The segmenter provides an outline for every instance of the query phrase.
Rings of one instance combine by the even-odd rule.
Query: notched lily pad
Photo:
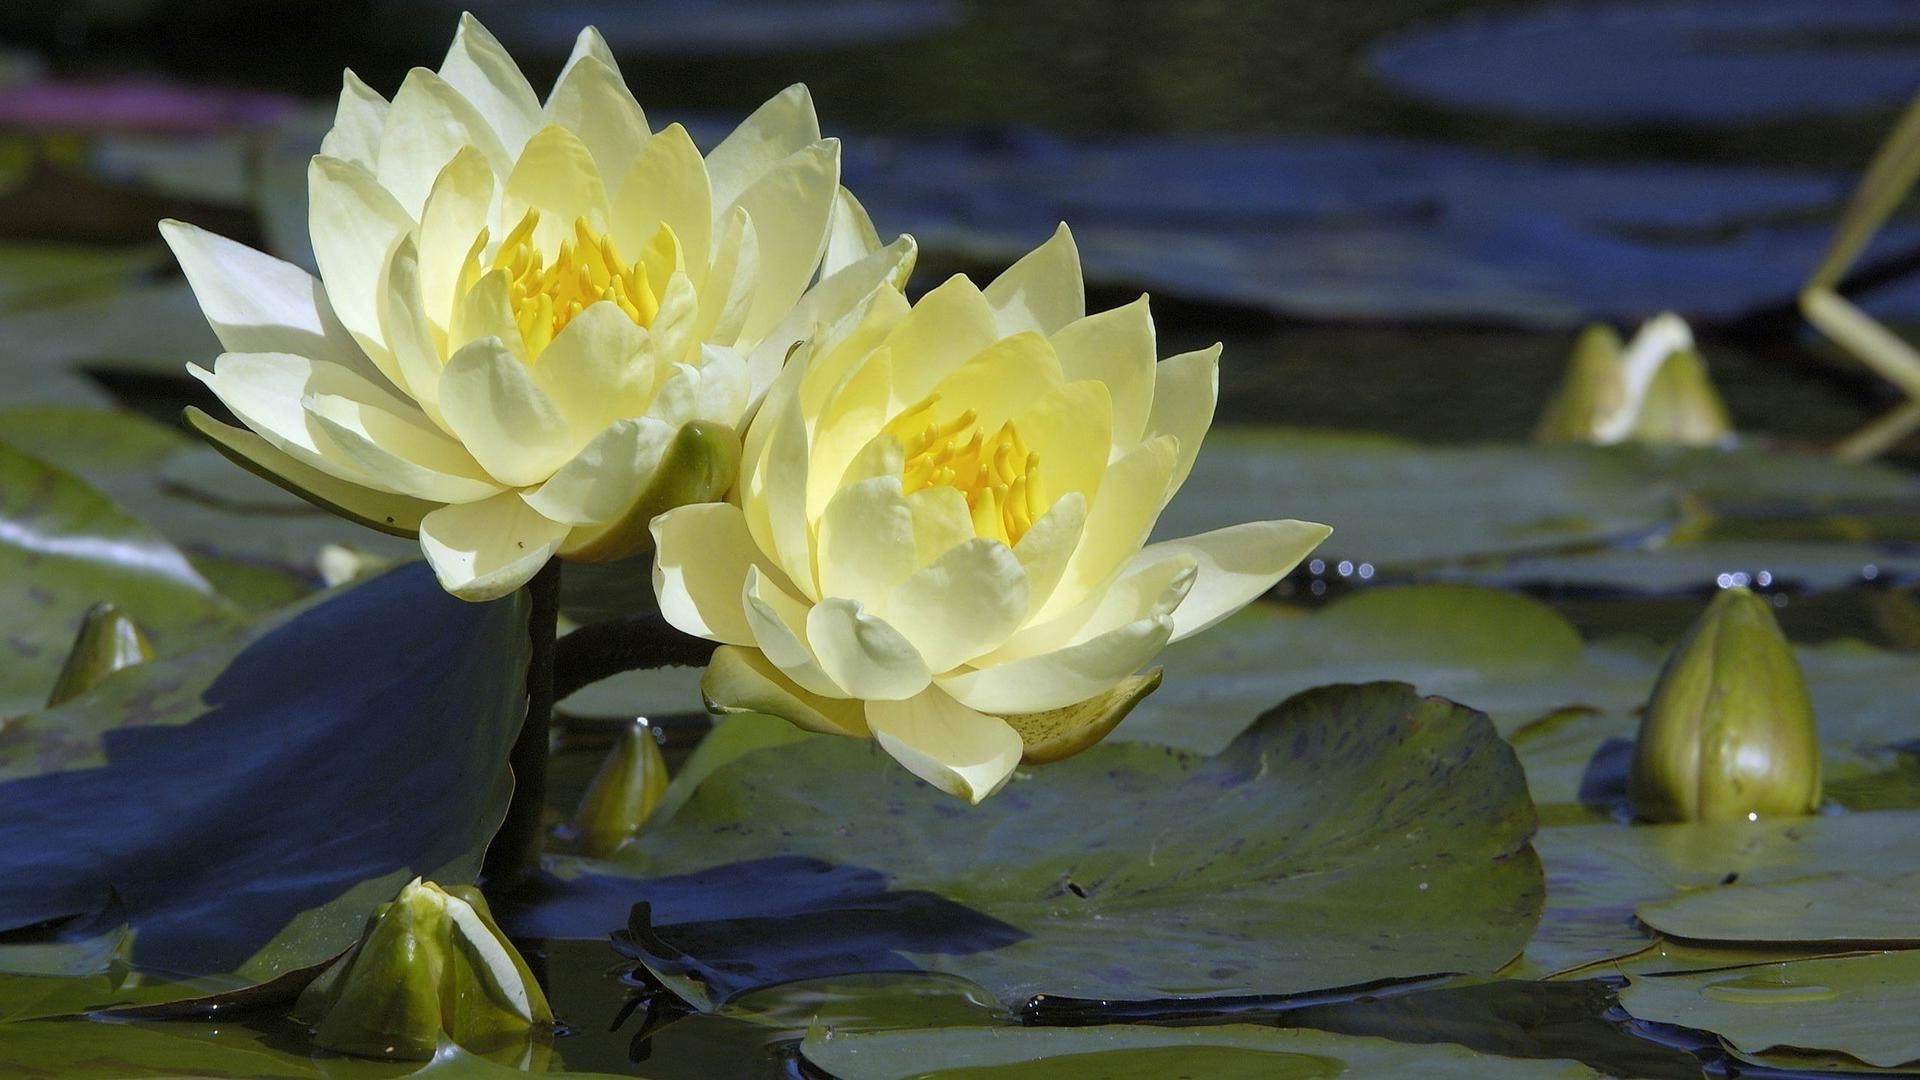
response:
[[[1714,1032],[1741,1053],[1761,1053],[1777,1049],[1840,1052],[1868,1065],[1890,1069],[1920,1063],[1920,1031],[1911,1020],[1920,1007],[1920,951],[1895,951],[1875,954],[1814,959],[1710,971],[1633,977],[1620,996],[1622,1006],[1636,1018]]]
[[[624,895],[647,904],[628,945],[651,969],[713,1004],[768,983],[877,971],[936,971],[972,980],[1011,1005],[1039,993],[1108,1001],[1284,994],[1455,971],[1492,972],[1522,949],[1542,906],[1542,872],[1528,842],[1535,822],[1517,760],[1483,715],[1394,683],[1311,690],[1272,710],[1217,757],[1205,758],[1159,747],[1108,745],[1027,773],[979,808],[957,807],[887,763],[869,743],[820,736],[748,753],[715,770],[672,818],[606,862],[574,862],[561,893]],[[607,874],[644,876],[624,890],[611,890]]]

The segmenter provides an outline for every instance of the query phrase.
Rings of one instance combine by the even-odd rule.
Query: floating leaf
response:
[[[1680,937],[1726,942],[1920,944],[1920,872],[1875,873],[1872,866],[1860,866],[1849,872],[1837,872],[1756,885],[1741,881],[1639,905],[1637,913],[1640,920],[1659,932]]]
[[[1449,971],[1491,971],[1520,951],[1541,904],[1539,867],[1527,844],[1533,818],[1517,763],[1483,716],[1395,683],[1313,690],[1272,711],[1219,756],[1208,759],[1152,746],[1102,746],[1032,773],[977,808],[951,808],[864,742],[819,736],[745,755],[715,770],[676,814],[605,863],[558,861],[560,895],[646,902],[650,919],[637,917],[634,948],[649,965],[716,1003],[753,987],[797,979],[880,971],[943,972],[972,980],[1011,1004],[1037,994],[1131,1000],[1297,992]],[[601,931],[582,904],[573,936]],[[604,879],[609,872],[649,876],[622,889]]]
[[[1451,1045],[1423,1045],[1308,1030],[1227,1025],[1192,1028],[1105,1026],[1070,1028],[982,1027],[854,1034],[817,1030],[803,1042],[801,1052],[808,1062],[841,1080],[1153,1080],[1173,1076],[1203,1076],[1216,1080],[1317,1080],[1345,1075],[1486,1078],[1577,1078],[1603,1075],[1575,1062],[1507,1059]]]
[[[97,602],[110,601],[148,631],[157,650],[172,653],[232,624],[235,615],[179,551],[141,522],[118,510],[101,494],[68,473],[0,443],[0,657],[0,719],[41,707],[53,685],[86,612]]]
[[[1744,1054],[1779,1049],[1841,1052],[1874,1067],[1893,1068],[1920,1062],[1920,1031],[1911,1020],[1920,1007],[1920,951],[1897,951],[1859,956],[1834,957],[1703,972],[1633,976],[1621,995],[1621,1005],[1636,1018],[1714,1032]]]
[[[355,940],[369,911],[418,873],[451,882],[471,881],[511,787],[504,763],[523,711],[525,608],[517,599],[477,606],[446,597],[423,566],[413,565],[251,626],[228,644],[123,670],[65,707],[15,718],[0,733],[0,928],[26,927],[99,911],[118,900],[134,932],[130,958],[135,966],[178,975],[233,973],[241,987],[330,960]]]

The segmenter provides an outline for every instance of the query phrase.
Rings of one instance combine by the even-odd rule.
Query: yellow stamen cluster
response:
[[[971,409],[941,424],[932,419],[938,398],[935,394],[896,416],[885,430],[900,439],[904,448],[903,491],[908,494],[936,486],[950,486],[965,495],[977,535],[1015,545],[1047,508],[1039,471],[1039,456],[1029,451],[1010,420],[989,437],[977,428],[978,415]]]
[[[650,326],[660,305],[644,262],[623,263],[610,237],[595,232],[583,218],[575,219],[573,239],[562,242],[553,263],[548,264],[534,243],[533,234],[539,223],[539,211],[531,208],[502,242],[493,260],[493,269],[505,269],[511,278],[508,298],[529,357],[535,357],[585,308],[604,299],[614,301],[638,326]],[[475,244],[476,252],[485,246],[487,235],[484,230]]]

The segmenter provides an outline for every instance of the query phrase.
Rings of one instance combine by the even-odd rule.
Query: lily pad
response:
[[[1760,1053],[1776,1049],[1841,1052],[1869,1065],[1892,1069],[1920,1061],[1920,1031],[1911,1020],[1920,1007],[1920,951],[1896,951],[1868,955],[1814,959],[1706,972],[1633,976],[1619,998],[1624,1009],[1639,1019],[1711,1031],[1743,1053]]]
[[[1203,1076],[1220,1080],[1315,1080],[1345,1075],[1486,1078],[1577,1078],[1603,1075],[1575,1062],[1503,1058],[1451,1045],[1422,1045],[1308,1030],[1227,1025],[1195,1028],[1102,1026],[1061,1029],[988,1027],[854,1034],[817,1030],[802,1043],[801,1054],[808,1062],[841,1080],[1155,1080],[1171,1076]]]
[[[235,633],[221,645],[119,671],[73,702],[0,725],[0,929],[55,925],[117,907],[133,932],[128,958],[135,968],[175,976],[232,974],[228,986],[262,983],[328,960],[354,941],[368,912],[416,874],[453,884],[471,881],[512,788],[505,762],[524,708],[525,610],[518,599],[473,606],[443,594],[423,565],[414,565],[313,601]],[[99,971],[98,948],[74,942],[74,975]],[[95,1008],[127,1000],[115,986]]]
[[[1663,934],[1723,942],[1751,942],[1920,944],[1920,872],[1879,874],[1866,865],[1852,870],[1761,884],[1733,883],[1638,905],[1639,920]]]
[[[1042,994],[1112,1001],[1291,993],[1452,971],[1493,971],[1520,951],[1543,899],[1539,866],[1527,842],[1534,820],[1517,762],[1484,716],[1396,683],[1312,690],[1271,711],[1218,756],[1206,758],[1148,745],[1103,746],[1025,776],[979,807],[960,806],[921,785],[867,742],[819,737],[749,753],[713,771],[671,819],[606,862],[555,862],[566,890],[639,901],[630,947],[648,966],[711,1004],[774,982],[868,972],[941,972],[972,980],[1008,1004]],[[643,877],[620,890],[609,887],[609,873]],[[599,932],[581,909],[579,932]]]
[[[116,508],[105,496],[72,475],[5,444],[0,444],[0,657],[0,719],[42,706],[88,607],[109,599],[144,628],[161,652],[177,651],[232,624],[235,613],[178,550],[145,524]]]

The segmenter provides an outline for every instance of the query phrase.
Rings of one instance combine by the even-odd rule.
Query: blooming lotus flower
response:
[[[161,226],[225,349],[210,371],[190,367],[251,431],[190,412],[189,419],[233,458],[320,504],[374,527],[418,538],[444,587],[475,601],[504,595],[529,579],[550,557],[609,560],[645,550],[647,519],[664,507],[720,495],[733,481],[738,427],[794,342],[880,284],[903,279],[915,251],[909,237],[882,248],[859,204],[839,186],[838,142],[821,138],[808,92],[798,85],[773,98],[703,158],[679,124],[653,132],[597,32],[585,31],[544,105],[497,41],[466,16],[440,71],[413,70],[389,103],[347,72],[334,124],[309,168],[310,229],[320,277],[178,221]]]
[[[664,616],[681,630],[721,643],[702,682],[711,709],[776,714],[810,730],[873,738],[904,766],[941,790],[977,802],[1002,786],[1018,763],[1056,760],[1098,741],[1159,679],[1138,673],[1165,645],[1211,626],[1270,588],[1331,531],[1299,520],[1247,523],[1176,541],[1144,543],[1162,509],[1186,477],[1213,418],[1219,346],[1158,361],[1147,300],[1086,316],[1079,259],[1066,227],[983,290],[957,275],[912,305],[888,288],[812,335],[770,390],[746,437],[737,501],[680,507],[655,519],[655,587]]]

